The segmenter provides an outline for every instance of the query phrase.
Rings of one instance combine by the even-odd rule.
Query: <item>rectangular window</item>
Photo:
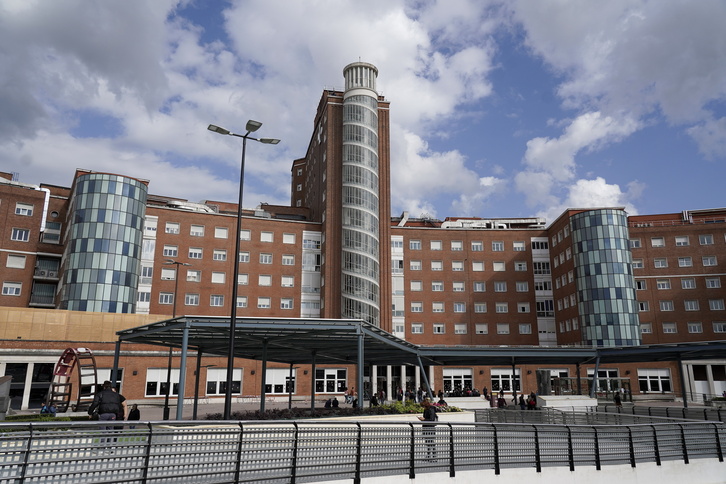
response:
[[[147,368],[146,373],[146,381],[145,396],[150,397],[165,396],[167,392],[166,380],[169,375],[168,369],[166,368]],[[178,395],[178,383],[173,383],[179,381],[179,369],[172,368],[170,381],[172,382],[171,387],[168,392],[170,396],[174,395],[174,396]]]
[[[673,301],[667,300],[665,301],[659,301],[660,312],[661,311],[672,311],[674,310],[674,306]]]
[[[215,233],[214,237],[220,239],[227,239],[228,237],[228,229],[225,227],[215,227]]]
[[[504,251],[504,242],[502,241],[492,241],[492,251],[496,252],[503,251]]]
[[[537,313],[536,313],[538,317],[554,317],[554,301],[550,299],[547,300],[536,301],[536,309]]]
[[[473,261],[472,264],[472,271],[475,272],[480,272],[484,271],[484,262],[478,261]]]
[[[258,301],[257,306],[260,309],[269,309],[271,306],[271,298],[269,297],[258,297]]]
[[[420,260],[411,260],[410,263],[410,270],[413,271],[418,271],[422,270],[422,264]]]
[[[19,202],[16,202],[15,213],[16,215],[27,216],[32,216],[33,214],[33,205]]]
[[[285,254],[281,256],[283,257],[281,262],[283,266],[293,266],[295,263],[295,255]]]
[[[638,301],[638,311],[640,312],[649,311],[649,302],[647,301]]]
[[[528,292],[528,281],[517,281],[516,284],[516,292]]]
[[[475,330],[476,334],[478,334],[483,335],[488,334],[488,324],[486,323],[476,323],[475,326]]]
[[[293,309],[294,307],[294,303],[292,298],[281,298],[280,303],[280,308],[283,309]]]
[[[190,235],[193,236],[199,237],[204,236],[205,227],[202,225],[191,225],[190,228]]]
[[[707,278],[705,279],[705,283],[707,288],[720,288],[721,286],[720,282],[720,278],[716,277],[717,278]]]
[[[525,243],[524,241],[514,241],[513,244],[513,251],[524,251],[526,250]]]
[[[462,251],[463,249],[463,242],[461,241],[451,241],[451,250],[454,251]]]
[[[444,285],[443,281],[432,281],[432,291],[436,292],[440,292],[444,290]]]
[[[206,396],[221,395],[225,395],[227,387],[227,368],[207,368],[206,385]],[[241,392],[242,369],[235,368],[232,373],[233,375],[231,393],[238,396]],[[178,374],[175,380],[171,381],[178,381],[179,379]]]
[[[641,246],[641,239],[631,239],[630,238],[629,243],[630,248],[640,248]]]
[[[177,222],[166,222],[165,227],[165,233],[170,234],[179,234],[180,232],[180,224]]]
[[[201,282],[201,271],[199,270],[187,270],[187,282]]]
[[[726,322],[720,321],[714,321],[712,324],[713,329],[714,333],[726,333]]]
[[[445,325],[441,323],[437,323],[433,325],[433,333],[436,334],[445,334]]]
[[[700,309],[698,300],[685,300],[684,303],[684,307],[686,311],[697,311]]]
[[[281,286],[284,287],[294,287],[294,276],[290,275],[284,275],[282,276],[281,277]]]
[[[678,246],[689,246],[689,237],[687,236],[676,236],[675,239],[675,245]]]
[[[677,332],[677,326],[675,322],[663,322],[662,325],[663,333],[670,334],[678,333]]]
[[[6,263],[6,267],[13,268],[24,269],[26,264],[26,256],[13,254],[8,254]],[[42,270],[39,275],[43,275]],[[35,273],[38,274],[38,272]]]
[[[11,234],[11,241],[17,241],[28,242],[29,240],[30,230],[28,229],[17,228],[13,228]]]
[[[442,313],[445,311],[445,307],[443,302],[433,302],[432,305],[432,312],[437,313]]]
[[[22,284],[18,282],[3,282],[2,295],[11,296],[19,296],[21,293]]]
[[[505,281],[495,281],[494,284],[494,291],[497,292],[506,292],[507,290],[507,282]]]
[[[249,263],[250,261],[250,253],[248,252],[239,252],[238,255],[238,262],[241,263]]]
[[[724,300],[722,299],[710,299],[709,302],[709,309],[713,311],[717,311],[724,310]]]
[[[638,369],[638,373],[639,389],[641,393],[650,392],[663,393],[668,392],[672,392],[672,388],[669,369]]]
[[[647,288],[647,284],[645,280],[635,280],[635,284],[636,290],[646,290]]]
[[[714,239],[712,234],[701,234],[703,235],[699,235],[699,241],[700,245],[713,245],[714,243]]]
[[[160,292],[159,297],[159,304],[168,305],[174,304],[173,303],[174,297],[173,293]]]
[[[457,281],[453,282],[453,291],[456,292],[464,292],[465,290],[465,283],[461,281]]]
[[[395,239],[391,240],[391,248],[394,249],[402,249],[403,247],[403,240],[399,239]]]
[[[421,250],[422,245],[420,240],[410,240],[409,243],[409,249],[412,250]]]
[[[678,260],[679,267],[691,267],[692,265],[692,258],[690,257],[679,257]]]
[[[532,334],[532,325],[528,323],[521,323],[523,324],[519,324],[519,334]]]
[[[270,253],[261,253],[259,256],[259,263],[262,264],[272,264],[273,262],[273,255]]]
[[[274,241],[274,236],[273,232],[265,231],[264,231],[260,233],[260,241],[270,243]]]
[[[548,250],[549,248],[549,242],[547,241],[532,241],[531,246],[532,244],[532,250]]]
[[[247,229],[244,229],[240,230],[240,240],[244,240],[247,241],[251,240],[251,230]]]
[[[247,308],[248,306],[248,301],[247,296],[237,296],[237,302],[236,307],[239,308]]]
[[[415,323],[411,324],[411,334],[423,334],[423,325],[420,323]]]
[[[174,245],[164,245],[163,252],[163,256],[166,257],[178,257],[178,246]]]
[[[211,295],[210,298],[210,306],[213,307],[222,307],[224,304],[224,296],[222,295]]]
[[[434,251],[438,251],[442,250],[442,242],[439,240],[434,240],[430,241],[430,250]]]
[[[640,269],[644,268],[644,266],[643,259],[633,259],[632,266],[635,269]]]
[[[452,271],[464,271],[464,261],[452,261]]]
[[[463,302],[455,302],[454,305],[454,312],[457,313],[465,313],[466,311],[466,304]]]
[[[682,278],[681,281],[681,285],[682,289],[694,289],[696,288],[696,284],[695,279],[691,278]]]
[[[497,323],[497,334],[504,335],[509,334],[510,332],[509,324],[507,323]]]
[[[471,251],[475,252],[479,252],[483,251],[483,242],[481,241],[472,241],[471,244]]]
[[[442,261],[431,261],[431,270],[434,271],[442,271],[443,269],[443,265]]]
[[[551,274],[550,263],[548,262],[533,262],[533,267],[535,276],[536,275],[547,275]]]
[[[421,302],[411,302],[411,304],[410,309],[412,313],[422,313],[423,311],[423,303]]]
[[[654,261],[654,267],[657,268],[666,268],[668,267],[667,260],[666,258],[655,258]]]
[[[187,293],[186,295],[185,293],[185,305],[188,306],[198,306],[200,301],[200,297],[199,294],[191,294]]]
[[[665,247],[665,239],[662,237],[654,237],[652,238],[651,239],[651,246],[654,247]]]
[[[295,244],[296,242],[296,234],[292,233],[283,233],[283,244]]]
[[[260,274],[262,275],[258,275],[258,285],[261,286],[271,286],[272,284],[272,276],[270,275],[264,275]]]
[[[717,260],[716,256],[703,256],[702,259],[702,264],[707,267],[710,266],[716,266],[717,264]]]
[[[666,290],[671,289],[670,279],[659,279],[656,281],[657,285],[657,289],[662,290]]]
[[[227,259],[227,251],[222,249],[215,249],[213,252],[213,260],[218,261],[226,261]]]
[[[643,322],[640,323],[641,334],[651,334],[652,332],[652,324],[648,322],[647,323]]]
[[[527,262],[515,262],[514,267],[516,272],[517,271],[526,271],[527,269]]]
[[[497,302],[495,305],[495,309],[496,313],[508,313],[508,303],[504,302]]]
[[[423,290],[423,286],[422,281],[410,281],[410,290],[415,292]]]
[[[701,322],[688,322],[688,331],[689,333],[698,334],[703,333],[703,329],[702,324]]]
[[[142,303],[149,303],[151,298],[151,292],[139,291],[138,294],[137,298],[137,302]]]
[[[506,270],[505,263],[506,262],[499,261],[497,262],[493,262],[493,271],[498,272],[502,272]]]
[[[176,270],[172,268],[162,268],[161,271],[161,280],[175,280],[176,278]]]
[[[483,302],[479,302],[474,304],[474,312],[477,313],[486,313],[487,311],[487,304]]]
[[[202,259],[203,255],[203,251],[202,248],[189,248],[188,257],[188,258],[193,259]]]
[[[224,272],[212,272],[211,278],[211,282],[217,284],[224,284],[225,282],[226,277],[226,273]]]
[[[530,311],[530,303],[528,302],[518,302],[517,305],[518,313],[529,313]]]
[[[455,324],[455,334],[467,334],[467,325],[465,324]]]

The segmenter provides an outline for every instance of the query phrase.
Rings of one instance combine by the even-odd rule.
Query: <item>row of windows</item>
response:
[[[698,334],[703,333],[703,323],[698,321],[691,321],[686,323],[687,332],[693,334]],[[661,325],[663,334],[673,334],[678,333],[678,324],[675,322],[663,322]],[[712,329],[714,333],[726,333],[726,321],[712,321]],[[640,325],[642,334],[651,334],[653,330],[651,322],[641,322]]]
[[[697,285],[696,278],[680,278],[681,289],[696,289]],[[710,289],[713,288],[721,288],[720,277],[709,277],[704,279],[705,287]],[[656,288],[659,290],[668,290],[672,288],[670,278],[655,279]],[[636,279],[635,284],[636,290],[643,290],[647,289],[647,281],[643,279]]]
[[[711,234],[699,234],[698,239],[699,245],[714,245],[714,236]],[[657,248],[666,247],[667,243],[665,237],[651,237],[650,242],[652,247]],[[675,246],[690,246],[690,236],[674,236],[674,242]],[[637,238],[630,239],[629,244],[631,248],[641,248],[642,246],[641,239]]]
[[[475,323],[475,333],[479,335],[489,334],[489,323]],[[502,335],[510,334],[510,323],[496,323],[496,330],[497,334]],[[446,334],[446,323],[433,323],[431,330],[433,334]],[[454,323],[454,334],[468,334],[468,325],[464,323]],[[411,334],[424,334],[424,323],[412,323],[410,330]],[[532,325],[529,323],[521,323],[517,325],[520,334],[532,334]]]
[[[431,303],[432,313],[441,313],[446,312],[445,303],[440,301],[435,301]],[[424,313],[424,303],[419,301],[410,302],[410,309],[412,313]],[[509,302],[495,302],[495,313],[509,313]],[[466,313],[467,304],[464,302],[453,302],[453,313]],[[518,313],[530,313],[530,302],[518,302],[516,304]],[[478,302],[474,304],[474,313],[487,313],[487,302]]]
[[[549,262],[533,262],[534,274],[550,274],[550,269]],[[503,272],[507,270],[505,261],[492,261],[491,265],[493,272]],[[528,266],[526,261],[513,261],[514,272],[527,272]],[[440,260],[432,260],[430,263],[430,271],[444,271],[444,263]],[[451,261],[451,270],[457,272],[465,270],[465,261]],[[472,271],[477,272],[481,272],[485,270],[485,261],[472,261]],[[422,271],[422,260],[412,260],[408,263],[411,271]],[[402,261],[394,260],[393,266],[398,267]]]
[[[206,229],[204,225],[191,224],[189,230],[189,236],[200,237],[205,236]],[[181,234],[181,224],[178,222],[165,222],[165,233],[170,234]],[[224,227],[214,227],[214,238],[224,239],[228,239],[228,228]],[[274,242],[274,232],[266,231],[260,231],[260,242]],[[296,234],[290,233],[283,233],[282,244],[296,244]],[[245,229],[240,231],[240,240],[251,240],[252,235],[251,230]],[[317,247],[319,250],[319,241]]]
[[[186,293],[184,296],[184,306],[199,306],[201,299],[200,294],[194,293]],[[225,295],[213,294],[209,298],[209,307],[223,307],[225,302]],[[164,305],[174,305],[174,293],[163,292],[159,294],[159,304]],[[268,309],[272,307],[272,297],[257,297],[257,309]],[[294,298],[279,298],[280,309],[294,309]],[[248,296],[237,296],[237,308],[248,308]],[[313,302],[303,302],[302,309],[320,309],[318,300]],[[150,292],[139,292],[138,302],[149,302],[150,296]]]
[[[724,310],[724,299],[709,299],[709,310],[716,311]],[[700,310],[700,305],[699,300],[684,300],[684,309],[687,311],[696,311]],[[671,300],[662,300],[658,302],[660,311],[674,311],[674,302]],[[638,307],[640,312],[649,311],[650,309],[648,301],[638,301]]]
[[[202,282],[202,270],[187,270],[186,282]],[[226,272],[218,271],[211,271],[211,283],[218,283],[222,284],[226,282]],[[262,274],[258,274],[258,286],[272,286],[273,275]],[[161,280],[176,280],[176,270],[172,269],[162,268],[161,275]],[[281,287],[294,287],[295,276],[291,275],[281,275]],[[152,276],[152,267],[144,267],[142,270],[142,283],[149,283]],[[249,285],[249,273],[238,274],[238,285]]]
[[[494,252],[501,252],[505,250],[505,242],[501,241],[491,241],[491,250]],[[484,241],[471,241],[470,250],[474,252],[484,251]],[[463,241],[450,241],[450,251],[464,251],[464,245]],[[512,250],[517,252],[526,251],[525,241],[516,241],[512,243]],[[443,242],[440,240],[432,240],[430,243],[430,250],[437,251],[443,250]],[[409,241],[409,250],[422,250],[422,241],[417,239]],[[392,248],[403,248],[403,240],[394,240],[392,243]]]
[[[717,256],[703,256],[700,261],[704,267],[710,267],[717,266]],[[678,267],[693,267],[693,261],[692,257],[688,256],[686,257],[678,257]],[[653,258],[653,264],[655,268],[667,268],[669,265],[667,258]],[[633,268],[638,269],[644,268],[644,263],[643,259],[633,259]]]
[[[179,257],[178,246],[172,245],[165,245],[162,254],[165,257]],[[204,252],[202,248],[190,247],[187,254],[189,259],[203,259]],[[212,253],[212,260],[217,261],[227,261],[227,250],[223,249],[214,249]],[[269,253],[259,253],[259,260],[260,264],[273,264],[273,254]],[[291,254],[283,254],[281,261],[282,265],[295,265],[295,256]],[[239,252],[238,262],[242,263],[246,263],[250,262],[250,252]]]
[[[494,292],[508,292],[508,286],[506,281],[494,281],[493,284]],[[476,281],[472,283],[472,288],[473,292],[486,292],[486,282],[482,281]],[[515,286],[516,292],[529,292],[529,285],[527,281],[516,281]],[[464,281],[455,281],[451,283],[453,292],[465,292],[466,289]],[[423,281],[418,280],[410,282],[410,290],[414,292],[419,292],[423,290]],[[431,290],[435,292],[440,292],[444,291],[444,281],[432,281],[431,286]]]

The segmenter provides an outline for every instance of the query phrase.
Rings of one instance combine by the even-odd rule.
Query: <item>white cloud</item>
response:
[[[704,120],[703,123],[692,127],[687,130],[688,134],[697,142],[700,151],[706,158],[713,159],[721,158],[726,160],[726,116],[718,119],[712,118]]]

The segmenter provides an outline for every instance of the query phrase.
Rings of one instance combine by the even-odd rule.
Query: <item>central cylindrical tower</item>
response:
[[[380,227],[379,212],[380,196],[379,192],[378,117],[378,96],[376,89],[377,68],[369,63],[358,62],[347,65],[344,70],[345,86],[343,107],[342,172],[342,316],[347,318],[362,319],[380,327]]]

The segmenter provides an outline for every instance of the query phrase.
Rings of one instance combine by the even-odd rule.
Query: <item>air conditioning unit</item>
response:
[[[57,271],[48,271],[48,277],[57,277],[58,275]]]
[[[48,274],[49,273],[45,270],[40,270],[38,274],[38,275],[42,277],[46,277]]]

